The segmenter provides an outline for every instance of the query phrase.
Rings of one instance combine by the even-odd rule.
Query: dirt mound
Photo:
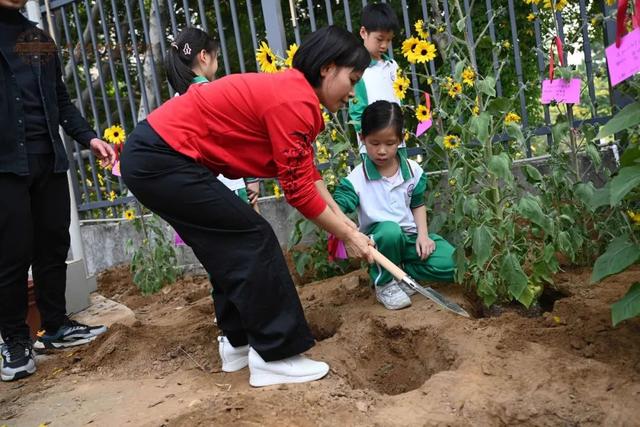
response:
[[[248,386],[248,370],[230,374],[220,372],[209,282],[206,277],[188,277],[152,296],[142,296],[130,281],[126,266],[101,274],[99,290],[108,296],[133,307],[139,322],[131,327],[116,325],[91,345],[55,354],[38,364],[38,373],[17,387],[0,383],[0,424],[36,425],[46,418],[65,426],[90,422],[99,425],[114,424],[190,426],[220,424],[298,426],[333,425],[520,425],[533,426],[584,425],[637,425],[637,401],[640,394],[640,319],[630,320],[613,329],[610,322],[610,304],[624,295],[630,283],[640,280],[640,270],[635,269],[595,285],[589,285],[589,270],[575,270],[556,276],[557,290],[546,293],[537,316],[507,307],[484,318],[466,319],[444,311],[417,294],[410,309],[388,311],[375,301],[364,270],[298,288],[310,327],[318,342],[309,355],[330,363],[331,372],[324,380],[313,383],[254,389]],[[476,307],[461,287],[435,284],[438,291],[471,311]],[[72,410],[68,403],[82,401],[83,396],[99,396]],[[107,410],[96,403],[118,401]],[[126,394],[131,398],[116,400]]]

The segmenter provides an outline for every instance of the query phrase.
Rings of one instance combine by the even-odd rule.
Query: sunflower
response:
[[[319,142],[316,142],[316,157],[319,163],[325,163],[329,161],[329,157],[330,157],[327,147]]]
[[[403,41],[401,49],[402,52],[409,62],[415,63],[414,55],[415,49],[421,40],[415,37],[411,37]]]
[[[289,46],[289,49],[285,52],[287,53],[287,57],[285,61],[285,66],[291,69],[292,65],[293,58],[298,49],[298,45],[294,43]]]
[[[419,105],[416,109],[415,115],[419,122],[423,122],[428,120],[431,116],[431,114],[428,108],[424,105]]]
[[[414,50],[414,54],[415,62],[422,63],[433,60],[436,55],[436,48],[434,44],[428,41],[424,40],[420,40],[416,46]]]
[[[336,141],[338,137],[338,133],[336,129],[333,129],[330,134],[330,137],[332,141]]]
[[[448,95],[453,98],[454,98],[461,94],[462,92],[462,87],[461,83],[455,82],[453,82],[449,85],[448,90]]]
[[[105,129],[103,136],[104,139],[111,143],[115,145],[119,145],[123,143],[126,139],[126,135],[124,129],[118,125],[114,125],[110,127]]]
[[[406,92],[410,84],[410,80],[405,76],[398,72],[394,81],[393,86],[395,96],[400,100],[402,100],[406,97]]]
[[[276,184],[274,184],[273,191],[274,195],[276,199],[280,199],[282,197],[282,193],[280,187]]]
[[[133,209],[129,209],[124,212],[124,218],[130,221],[131,220],[135,219],[135,212]]]
[[[322,114],[323,120],[325,124],[329,123],[331,121],[331,117],[328,113],[324,112],[322,112]]]
[[[527,16],[527,20],[530,22],[534,21],[536,19],[536,15],[533,13],[529,13]]]
[[[474,106],[473,106],[471,111],[474,116],[478,116],[480,113],[479,98],[477,95],[476,100]]]
[[[565,0],[544,0],[543,5],[544,8],[551,9],[556,11],[560,11],[566,7],[569,1]],[[555,6],[554,8],[554,4],[555,2]]]
[[[635,225],[640,225],[640,213],[635,212],[631,210],[627,210],[627,214],[631,220],[632,220]]]
[[[428,32],[426,31],[425,24],[423,20],[419,20],[415,22],[414,27],[419,36],[423,39],[427,39],[429,36]]]
[[[523,1],[527,4],[538,4],[540,0],[525,0]]]
[[[115,191],[110,191],[109,195],[108,196],[108,200],[110,201],[114,201],[116,198],[117,197]]]
[[[462,77],[463,83],[469,86],[473,86],[476,77],[476,73],[472,67],[467,67],[463,70],[462,75]]]
[[[505,124],[516,123],[520,123],[521,119],[519,115],[513,112],[508,112],[504,120]]]
[[[446,135],[444,138],[443,143],[445,148],[449,150],[451,150],[457,148],[460,144],[460,139],[458,136],[454,135]]]
[[[506,49],[509,49],[511,47],[511,43],[508,41],[506,40],[502,42],[502,47]]]
[[[278,71],[278,67],[276,61],[276,57],[270,48],[265,42],[261,42],[260,46],[257,51],[256,58],[259,64],[261,71],[269,73],[274,73]]]

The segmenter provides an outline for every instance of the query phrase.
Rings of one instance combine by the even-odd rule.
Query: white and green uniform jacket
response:
[[[396,96],[393,87],[397,71],[399,67],[395,61],[384,54],[381,61],[372,60],[369,66],[365,71],[362,77],[355,86],[355,96],[349,101],[349,112],[350,120],[354,122],[354,126],[358,136],[361,132],[361,121],[362,115],[367,106],[378,100],[383,100],[400,104],[402,103]],[[358,137],[359,149],[360,153],[366,153],[364,146],[360,141]],[[400,147],[406,147],[403,141]]]
[[[417,233],[417,229],[413,215],[412,210],[424,205],[427,186],[427,179],[426,175],[418,163],[407,158],[403,152],[399,150],[398,155],[400,166],[397,173],[392,177],[383,177],[369,158],[365,156],[363,162],[356,166],[348,176],[340,181],[333,196],[341,210],[347,214],[357,210],[360,230],[366,234],[372,225],[385,221],[391,221],[399,224],[405,233]]]

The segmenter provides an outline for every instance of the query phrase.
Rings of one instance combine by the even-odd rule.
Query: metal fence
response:
[[[224,0],[55,0],[50,3],[46,0],[42,10],[43,20],[61,49],[64,80],[78,108],[101,136],[106,127],[118,123],[131,132],[136,123],[173,94],[161,68],[167,48],[182,28],[195,25],[218,36],[221,48],[221,69],[224,74],[255,71],[259,68],[254,56],[260,41],[267,40],[274,51],[282,55],[290,43],[299,43],[306,34],[328,24],[339,24],[356,33],[360,27],[360,11],[367,1],[353,0]],[[545,54],[548,44],[547,35],[542,33],[540,19],[529,22],[522,17],[523,10],[538,14],[538,6],[519,0],[461,0],[466,16],[464,23],[469,43],[473,43],[481,28],[488,28],[482,35],[491,45],[509,42],[509,50],[515,76],[508,81],[497,79],[496,90],[499,96],[506,92],[518,94],[522,126],[551,143],[551,116],[548,106],[534,111],[522,88],[528,78],[542,78],[545,73]],[[609,86],[603,62],[594,61],[593,49],[596,45],[601,59],[603,48],[615,39],[615,23],[609,19],[590,23],[589,15],[596,11],[608,17],[613,9],[605,0],[579,0],[569,6],[579,54],[585,74],[591,108],[576,118],[569,112],[575,127],[584,122],[604,122],[611,113],[612,106],[625,102]],[[76,168],[73,184],[78,210],[84,218],[118,217],[123,206],[134,199],[127,196],[123,182],[101,168],[88,150],[81,150],[78,144],[66,138],[67,148]],[[395,10],[402,24],[402,32],[395,37],[395,46],[413,32],[413,21],[420,19],[442,29],[441,37],[450,36],[457,25],[447,0],[396,0],[388,2]],[[453,61],[436,59],[428,64],[431,74],[454,67]],[[494,50],[489,49],[491,58],[481,58],[497,74],[500,60]],[[395,55],[401,66],[411,72],[414,86],[418,85],[415,68]],[[566,29],[562,14],[558,13],[558,34],[564,41]],[[598,95],[597,81],[604,82],[605,96]],[[527,75],[525,70],[536,69],[536,76]],[[592,33],[600,34],[599,39],[593,40]],[[388,54],[393,57],[395,52],[391,47]],[[417,147],[410,154],[421,152]],[[528,146],[527,155],[533,154]],[[418,102],[418,92],[413,97]],[[430,29],[431,36],[438,38]]]

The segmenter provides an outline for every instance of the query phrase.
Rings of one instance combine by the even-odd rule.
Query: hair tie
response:
[[[178,50],[178,46],[174,41],[173,43],[172,41],[171,46],[177,50]]]

